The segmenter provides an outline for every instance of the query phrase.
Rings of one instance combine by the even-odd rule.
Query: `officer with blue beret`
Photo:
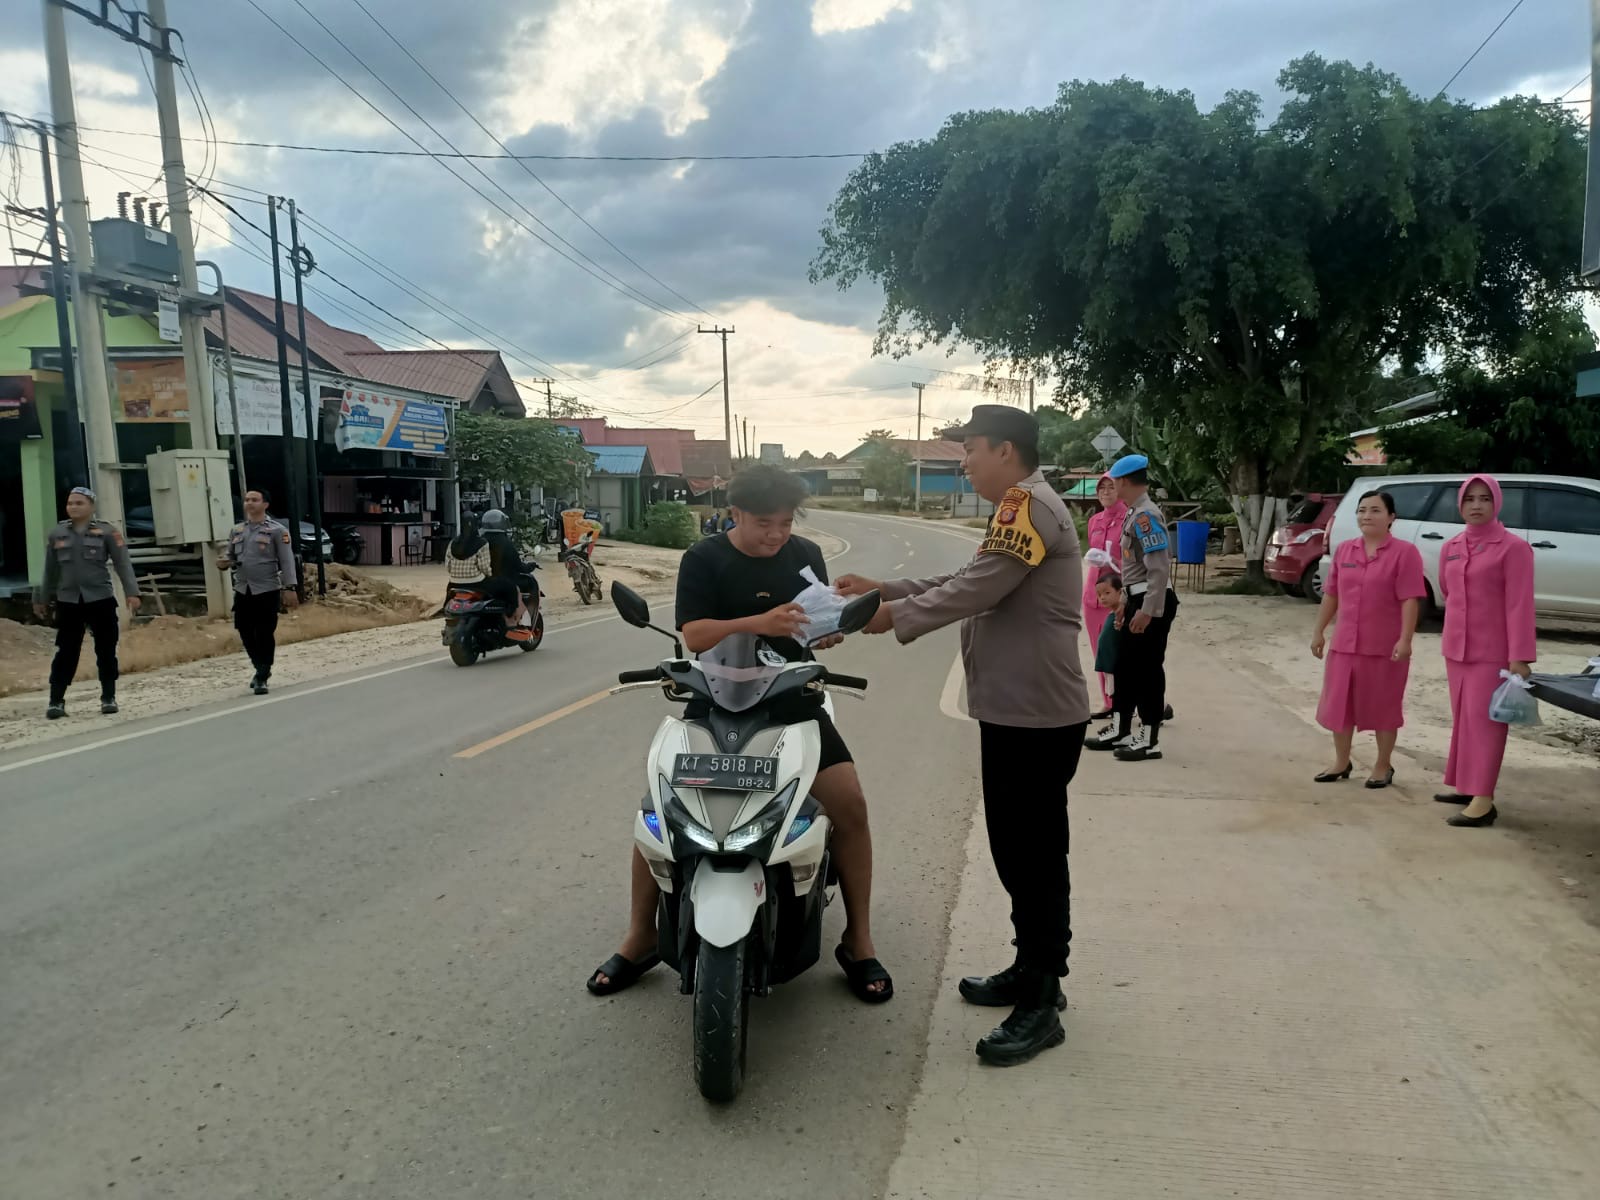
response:
[[[1172,712],[1166,705],[1164,664],[1169,632],[1178,607],[1178,598],[1171,586],[1173,556],[1168,527],[1162,511],[1149,494],[1148,457],[1134,453],[1118,459],[1108,470],[1128,511],[1121,535],[1123,580],[1127,599],[1117,621],[1117,670],[1112,722],[1085,740],[1091,750],[1112,751],[1119,761],[1144,761],[1162,758],[1159,742],[1161,724]],[[1133,728],[1133,716],[1139,715],[1140,728]]]

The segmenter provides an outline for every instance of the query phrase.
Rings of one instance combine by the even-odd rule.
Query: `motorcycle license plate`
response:
[[[730,755],[694,754],[678,754],[675,760],[672,784],[689,787],[736,791],[775,791],[778,762],[777,758]]]

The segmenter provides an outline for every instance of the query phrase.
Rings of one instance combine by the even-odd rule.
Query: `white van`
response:
[[[1501,521],[1511,531],[1529,541],[1535,549],[1535,603],[1540,616],[1600,618],[1600,480],[1575,477],[1495,473],[1505,495]],[[1463,530],[1456,495],[1467,474],[1446,475],[1378,476],[1357,479],[1348,489],[1335,514],[1327,543],[1330,555],[1334,547],[1360,535],[1355,516],[1361,496],[1371,490],[1387,491],[1394,499],[1397,515],[1392,532],[1395,537],[1414,543],[1422,553],[1429,590],[1428,603],[1437,609],[1440,596],[1439,559],[1443,543]],[[1325,554],[1318,569],[1321,580],[1326,578],[1331,559]]]

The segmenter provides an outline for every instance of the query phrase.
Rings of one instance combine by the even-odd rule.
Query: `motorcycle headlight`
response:
[[[759,844],[773,835],[782,823],[798,785],[795,780],[756,815],[752,820],[730,832],[723,842],[723,849],[732,852],[744,851]]]
[[[691,816],[664,776],[660,780],[660,792],[663,801],[662,814],[669,832],[683,838],[704,850],[715,852],[720,849],[715,835]]]

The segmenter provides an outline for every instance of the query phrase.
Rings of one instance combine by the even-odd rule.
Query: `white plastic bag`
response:
[[[1490,720],[1509,725],[1537,726],[1542,724],[1537,701],[1531,694],[1531,684],[1515,673],[1508,670],[1500,670],[1502,682],[1492,696],[1489,711]]]
[[[836,633],[848,600],[828,585],[820,582],[811,567],[807,566],[799,572],[808,585],[793,601],[805,610],[809,623],[800,639],[803,645],[811,645]]]
[[[1596,683],[1592,694],[1595,699],[1600,699],[1600,657],[1588,659],[1588,667],[1596,673]]]
[[[1106,550],[1099,548],[1092,548],[1084,556],[1086,564],[1099,568],[1115,567],[1115,562]]]

